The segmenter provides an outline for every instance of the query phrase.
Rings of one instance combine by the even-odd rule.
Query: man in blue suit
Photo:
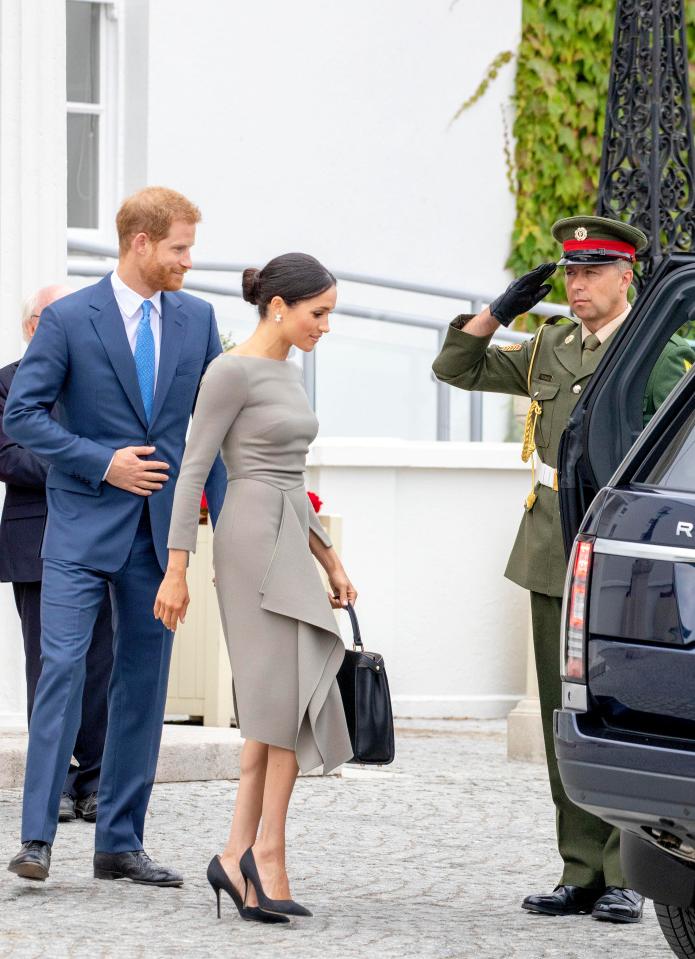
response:
[[[7,435],[49,463],[47,479],[48,516],[42,551],[44,563],[41,605],[43,665],[31,719],[24,791],[21,848],[7,868],[21,877],[42,880],[48,876],[64,775],[79,728],[86,655],[96,616],[106,594],[110,592],[114,621],[114,663],[109,689],[109,716],[101,773],[95,840],[94,876],[103,879],[126,878],[151,885],[180,886],[182,875],[149,859],[143,848],[144,819],[156,771],[173,636],[153,614],[154,601],[168,558],[166,545],[174,490],[196,394],[207,365],[222,351],[211,305],[179,291],[191,262],[190,253],[200,212],[175,190],[146,188],[124,202],[116,218],[120,252],[117,270],[96,284],[58,301],[42,313],[40,325],[15,375],[5,406],[4,429]],[[205,487],[213,519],[219,513],[227,483],[224,469],[218,457]]]

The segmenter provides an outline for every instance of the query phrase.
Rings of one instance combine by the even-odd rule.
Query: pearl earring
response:
[[[282,316],[280,312],[276,313],[274,318],[276,323],[280,323],[282,320]]]

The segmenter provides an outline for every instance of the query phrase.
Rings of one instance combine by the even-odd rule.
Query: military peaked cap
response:
[[[581,264],[602,264],[624,260],[635,262],[636,254],[647,248],[648,242],[646,235],[639,229],[623,222],[604,217],[592,216],[576,216],[558,220],[552,227],[552,236],[563,245],[563,255],[558,265]]]

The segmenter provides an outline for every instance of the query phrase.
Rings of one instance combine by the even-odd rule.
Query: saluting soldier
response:
[[[553,711],[561,707],[560,652],[561,606],[566,570],[558,500],[557,463],[559,441],[573,408],[631,308],[627,298],[636,254],[647,246],[647,238],[639,229],[607,218],[587,216],[562,219],[554,224],[551,234],[562,244],[567,296],[576,320],[558,316],[549,318],[530,341],[491,347],[489,341],[500,325],[509,326],[515,317],[530,310],[551,291],[546,281],[556,269],[556,263],[544,264],[512,283],[505,292],[478,315],[461,315],[451,323],[442,350],[432,366],[438,379],[461,389],[525,395],[531,399],[522,454],[532,465],[532,487],[505,576],[530,591],[534,643],[547,762],[552,795],[556,808],[557,840],[564,867],[560,883],[552,893],[527,896],[521,905],[529,911],[554,915],[590,913],[597,919],[636,923],[642,916],[643,899],[635,890],[626,889],[619,858],[619,830],[574,805],[565,794],[558,772],[553,740]],[[673,336],[656,365],[648,382],[644,403],[645,421],[650,417],[694,359],[687,341]]]

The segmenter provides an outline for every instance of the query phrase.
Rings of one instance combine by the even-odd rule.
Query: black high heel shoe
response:
[[[207,869],[207,879],[215,892],[217,900],[217,918],[221,919],[221,903],[220,898],[222,890],[226,891],[233,901],[242,919],[264,923],[289,923],[289,919],[283,916],[264,912],[259,907],[247,907],[221,864],[220,858],[217,854],[210,862]]]
[[[291,899],[281,900],[275,900],[268,897],[263,890],[252,849],[250,847],[242,856],[240,862],[240,870],[246,881],[251,883],[255,890],[260,909],[267,913],[283,916],[295,916],[310,917],[314,915],[307,909]]]

